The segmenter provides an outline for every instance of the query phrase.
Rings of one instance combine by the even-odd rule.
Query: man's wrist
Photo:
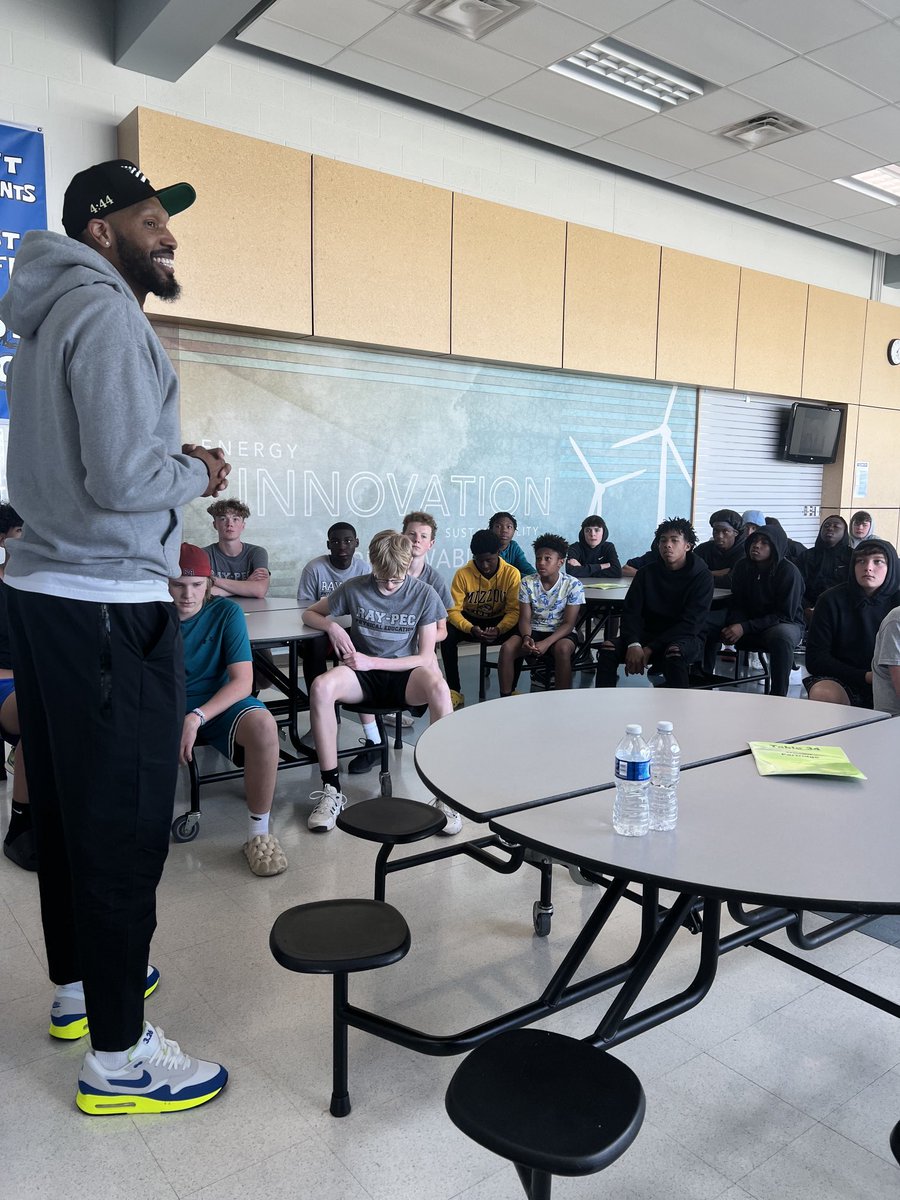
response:
[[[192,709],[190,714],[197,717],[201,727],[207,722],[207,718],[204,712],[198,707],[193,709]]]
[[[636,648],[643,650],[643,646],[640,641],[636,641],[628,644],[627,649]]]

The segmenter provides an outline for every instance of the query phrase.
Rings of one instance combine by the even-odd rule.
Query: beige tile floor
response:
[[[375,848],[339,832],[314,836],[306,830],[309,789],[320,785],[310,770],[280,775],[275,825],[291,862],[286,874],[269,880],[251,877],[240,853],[245,813],[236,783],[205,793],[200,838],[172,848],[159,894],[159,923],[152,956],[163,974],[159,990],[147,1003],[147,1015],[191,1052],[226,1062],[232,1074],[220,1099],[194,1112],[168,1117],[89,1119],[75,1108],[72,1095],[83,1046],[54,1042],[46,1034],[49,1001],[34,879],[0,858],[0,1196],[14,1200],[202,1198],[208,1200],[520,1200],[522,1193],[512,1167],[463,1138],[444,1115],[443,1092],[458,1060],[422,1057],[352,1030],[350,1037],[352,1114],[340,1122],[330,1117],[330,980],[280,970],[267,950],[267,934],[276,914],[293,904],[318,898],[369,894]],[[647,1118],[628,1155],[599,1176],[555,1182],[558,1200],[880,1200],[897,1194],[900,1172],[889,1153],[888,1132],[900,1115],[900,1022],[748,948],[725,956],[712,992],[698,1008],[616,1050],[638,1071],[647,1092]],[[535,871],[500,877],[461,857],[388,878],[388,897],[410,920],[413,949],[401,963],[351,981],[351,999],[440,1033],[463,1028],[535,995],[596,900],[594,890],[575,886],[560,867],[554,874],[556,916],[549,939],[532,937],[531,906],[538,892]],[[895,999],[900,998],[900,949],[856,932],[816,954],[824,964]],[[690,976],[698,941],[683,931],[648,994]],[[588,965],[610,962],[633,946],[638,911],[628,905]],[[601,998],[559,1013],[547,1026],[584,1037],[592,1030],[608,1002]],[[394,794],[426,798],[413,766],[414,729],[404,750],[393,754]],[[376,793],[375,771],[345,784],[354,801]],[[511,740],[481,769],[501,770],[516,753]],[[350,745],[359,730],[345,723],[342,735]]]

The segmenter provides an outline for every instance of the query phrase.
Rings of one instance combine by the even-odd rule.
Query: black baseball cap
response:
[[[65,192],[62,221],[67,236],[78,239],[91,219],[100,218],[155,196],[170,216],[180,213],[194,203],[197,194],[189,183],[182,182],[157,190],[135,164],[127,160],[119,159],[94,165],[75,175]]]

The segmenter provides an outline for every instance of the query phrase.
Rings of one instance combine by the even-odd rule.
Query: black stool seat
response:
[[[274,958],[286,969],[304,973],[327,973],[356,972],[385,966],[402,959],[410,949],[411,939],[407,923],[398,910],[384,902],[362,898],[358,899],[337,899],[308,903],[288,909],[277,918],[270,933],[269,945]]]
[[[338,828],[362,839],[393,845],[410,843],[434,835],[446,826],[446,817],[436,806],[400,797],[372,799],[355,804],[344,810],[337,819]]]
[[[567,1176],[584,1175],[600,1171],[620,1156],[635,1139],[644,1117],[645,1101],[640,1081],[627,1065],[589,1043],[544,1030],[520,1029],[498,1035],[475,1049],[453,1074],[446,1096],[446,1109],[452,1121],[475,1142],[518,1165],[534,1171]]]
[[[900,1163],[900,1121],[893,1129],[890,1136],[890,1148],[896,1160]]]

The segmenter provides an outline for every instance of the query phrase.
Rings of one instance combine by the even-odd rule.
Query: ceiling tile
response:
[[[753,202],[747,206],[750,210],[798,225],[802,227],[807,227],[820,219],[820,214],[814,213],[809,210],[777,198],[771,198],[760,201]]]
[[[684,172],[681,165],[654,157],[628,147],[616,144],[607,139],[597,139],[580,147],[578,152],[612,166],[621,167],[651,178],[666,179]]]
[[[783,0],[703,0],[708,6],[739,21],[753,29],[801,52],[823,46],[877,25],[881,19],[879,15],[855,0],[816,0],[814,10],[807,5]]]
[[[760,156],[755,152],[746,152],[737,157],[708,165],[705,169],[705,173],[770,196],[812,185],[821,182],[818,178],[788,165]]]
[[[820,131],[814,131],[786,139],[759,150],[758,154],[773,158],[829,180],[862,172],[881,165],[871,153],[860,149]]]
[[[354,79],[453,111],[460,111],[468,107],[479,98],[478,94],[376,59],[369,58],[352,50],[345,50],[329,62],[328,70],[337,72]]]
[[[540,66],[547,66],[583,48],[601,36],[600,30],[544,8],[538,6],[523,13],[502,27],[480,39],[480,43]]]
[[[846,222],[834,221],[820,224],[815,227],[818,232],[852,242],[869,246],[873,248],[887,248],[885,239],[879,235]]]
[[[612,33],[621,26],[641,16],[665,6],[668,0],[540,0],[543,6],[560,12],[599,28],[608,33]]]
[[[774,109],[816,127],[880,107],[878,98],[814,64],[802,59],[796,59],[746,79],[735,85],[735,91],[752,97],[768,108]]]
[[[534,66],[444,30],[424,20],[397,12],[371,32],[356,41],[353,47],[356,51],[480,94],[489,94],[533,72]]]
[[[882,202],[849,188],[831,182],[827,182],[783,194],[780,198],[786,201],[812,210],[832,219],[840,219],[881,209]]]
[[[759,192],[720,180],[701,172],[688,172],[670,181],[675,185],[715,197],[733,204],[743,205],[764,198]]]
[[[727,89],[720,89],[679,106],[666,116],[670,118],[705,132],[712,132],[760,114],[765,110],[758,101],[738,94]]]
[[[591,133],[575,129],[542,116],[507,105],[491,97],[477,102],[465,110],[465,115],[548,143],[569,148],[580,147],[594,139]]]
[[[884,237],[900,237],[900,206],[891,206],[881,205],[881,212],[864,214],[854,217],[852,224]]]
[[[682,164],[684,168],[692,169],[743,153],[743,149],[734,142],[718,138],[675,122],[667,117],[658,115],[628,128],[614,132],[608,139],[652,155]]]
[[[278,0],[265,11],[265,18],[319,38],[346,46],[391,17],[390,11],[370,0],[343,0],[338,4],[323,4],[318,0]]]
[[[542,70],[494,94],[493,98],[514,106],[576,128],[583,128],[598,136],[647,118],[647,110],[636,105],[547,70]]]
[[[895,163],[900,161],[900,108],[888,106],[871,111],[828,126],[826,132],[875,153],[883,163]]]
[[[239,40],[248,44],[296,59],[302,62],[317,65],[325,64],[341,51],[342,46],[297,31],[263,17],[254,22],[238,36]]]
[[[878,13],[893,18],[900,17],[900,0],[865,0],[866,4]]]
[[[767,69],[789,58],[790,51],[735,22],[703,6],[695,0],[673,0],[662,9],[632,22],[617,31],[617,37],[701,77],[723,85]]]
[[[862,85],[892,102],[900,99],[900,27],[889,24],[853,36],[833,46],[825,47],[811,53],[809,57],[825,65],[846,78]]]

